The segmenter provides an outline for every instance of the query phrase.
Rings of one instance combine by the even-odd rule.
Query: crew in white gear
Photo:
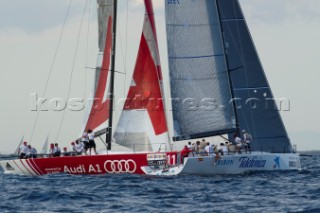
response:
[[[61,150],[59,146],[58,147],[58,143],[55,143],[55,145],[53,151],[53,157],[56,157],[61,156]]]
[[[84,148],[83,144],[78,141],[76,141],[76,146],[75,144],[77,154],[80,155],[83,153],[84,149]]]
[[[213,147],[209,145],[211,144],[208,142],[207,143],[207,144],[204,149],[207,155],[209,156],[213,154]]]
[[[27,157],[30,158],[37,158],[37,150],[33,147],[30,146],[32,145],[28,145]]]
[[[221,143],[220,146],[219,152],[223,155],[227,155],[228,154],[228,150],[227,146],[223,143]]]
[[[28,148],[26,140],[24,143],[23,141],[23,143],[19,148],[19,154],[18,152],[19,155],[20,160],[21,159],[25,158],[28,151]]]
[[[251,146],[252,136],[247,132],[245,131],[247,130],[242,130],[243,136],[243,140],[245,144],[246,151],[247,151],[249,150],[251,154]]]

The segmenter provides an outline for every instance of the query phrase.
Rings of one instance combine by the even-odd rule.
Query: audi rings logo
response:
[[[107,160],[104,164],[104,168],[107,173],[134,173],[136,170],[137,166],[135,162],[133,160],[129,159],[130,160]]]

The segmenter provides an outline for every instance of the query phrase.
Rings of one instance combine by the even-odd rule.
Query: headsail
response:
[[[221,26],[223,31],[228,65],[233,87],[233,91],[236,99],[237,113],[240,128],[246,130],[252,134],[253,138],[251,149],[258,150],[276,152],[291,152],[291,147],[289,139],[278,110],[276,106],[274,98],[265,75],[252,39],[245,20],[238,0],[217,0],[221,21]]]
[[[216,1],[210,0],[181,0],[179,1],[166,1],[166,19],[170,78],[175,137],[174,139],[179,140],[209,136],[231,132],[236,130],[235,118],[233,106],[230,102],[232,98],[231,91],[225,58],[222,38]]]
[[[146,11],[137,59],[134,69],[132,81],[125,104],[118,123],[114,136],[116,143],[133,149],[137,151],[152,151],[159,150],[160,144],[164,144],[168,145],[168,131],[164,109],[163,99],[162,101],[161,83],[162,79],[159,54],[153,8],[151,0],[144,0]]]
[[[99,6],[98,10],[99,26],[99,48],[102,55],[102,63],[100,59],[98,62],[95,78],[94,99],[85,129],[91,129],[95,132],[107,127],[106,126],[106,123],[109,118],[109,103],[107,82],[108,80],[108,75],[110,67],[110,63],[112,40],[113,11],[113,0],[98,0],[98,4]]]

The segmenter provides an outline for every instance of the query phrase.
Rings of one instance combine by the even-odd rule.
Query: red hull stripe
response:
[[[34,161],[34,158],[31,159],[32,163],[37,170],[39,174],[39,175],[43,175],[44,174],[37,165]]]
[[[35,171],[35,170],[31,164],[30,163],[28,158],[27,160],[26,158],[25,163],[27,165],[27,169],[28,168],[31,170],[32,174],[37,175],[39,175],[37,171]]]
[[[24,161],[20,159],[21,164],[23,165],[26,170],[27,171],[33,176],[35,176],[35,173],[31,171],[30,170],[29,168],[31,167],[26,166],[24,162],[22,162]],[[25,161],[27,161],[26,159]]]
[[[30,168],[31,168],[36,175],[40,175],[39,171],[37,171],[37,170],[32,163],[32,159],[34,158],[29,158],[31,159],[27,159],[26,162],[28,163],[29,167]]]
[[[11,161],[18,167],[21,172],[27,175],[28,175],[25,171],[20,168],[20,167],[16,162],[16,160]]]

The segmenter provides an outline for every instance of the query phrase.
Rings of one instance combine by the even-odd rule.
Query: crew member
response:
[[[20,159],[26,158],[27,150],[28,150],[27,143],[25,140],[23,143],[19,148],[19,153],[18,154]]]

